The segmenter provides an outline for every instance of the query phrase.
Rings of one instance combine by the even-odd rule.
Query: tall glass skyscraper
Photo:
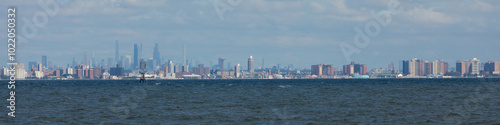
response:
[[[251,73],[253,73],[255,68],[254,65],[254,60],[252,56],[250,56],[248,60],[248,71]]]
[[[155,43],[153,54],[153,60],[156,61],[156,65],[159,66],[161,65],[160,52],[159,53],[158,43]]]
[[[46,55],[42,55],[42,66],[47,66],[45,67],[49,66],[47,64],[47,56]],[[29,68],[31,68],[30,66]]]
[[[139,61],[139,50],[137,49],[139,49],[137,44],[134,44],[134,61],[132,69],[137,69],[139,64],[138,59]]]

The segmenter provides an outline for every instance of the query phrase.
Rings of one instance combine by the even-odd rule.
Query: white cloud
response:
[[[311,2],[310,5],[316,12],[325,12],[326,10],[324,6],[316,2]]]
[[[470,7],[471,9],[480,11],[485,12],[489,12],[493,11],[495,7],[492,4],[477,0],[475,0],[473,4],[472,2],[472,6],[471,4]]]
[[[419,23],[423,22],[426,23],[432,23],[449,24],[454,23],[459,21],[459,18],[455,18],[448,15],[447,14],[435,11],[434,8],[428,8],[416,7],[403,13],[408,19],[408,20]]]

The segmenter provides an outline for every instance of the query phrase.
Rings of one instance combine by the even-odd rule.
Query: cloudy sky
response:
[[[240,62],[245,68],[248,56],[253,55],[258,68],[264,57],[266,68],[278,64],[287,65],[292,63],[295,67],[310,68],[310,64],[334,64],[336,68],[351,61],[368,64],[369,69],[385,67],[393,61],[396,65],[402,60],[417,58],[428,60],[442,59],[451,63],[450,67],[454,67],[455,61],[477,57],[483,62],[489,60],[500,61],[500,1],[496,0],[351,0],[204,0],[89,0],[82,1],[64,0],[58,1],[47,9],[44,2],[55,2],[51,0],[34,1],[22,0],[6,0],[0,6],[6,11],[9,6],[16,7],[18,44],[17,48],[18,60],[24,62],[41,60],[41,55],[45,55],[57,65],[65,66],[71,63],[74,56],[79,63],[82,59],[83,53],[86,49],[98,59],[114,58],[114,41],[119,39],[121,55],[133,54],[133,43],[142,43],[144,47],[143,57],[152,58],[154,44],[159,43],[161,57],[172,60],[177,63],[182,62],[182,46],[186,44],[187,58],[208,65],[212,60],[215,64],[218,57],[223,57],[233,65]],[[0,29],[6,29],[6,14],[0,17],[1,22]],[[374,15],[378,15],[387,25],[381,23]],[[6,60],[7,54],[3,53],[0,58]],[[0,35],[1,39],[7,39],[6,35]],[[355,29],[360,29],[362,36]],[[6,52],[5,46],[0,51]],[[369,42],[362,38],[369,38]]]

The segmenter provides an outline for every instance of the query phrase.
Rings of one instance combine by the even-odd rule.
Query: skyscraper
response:
[[[126,55],[124,60],[123,61],[123,67],[128,70],[128,69],[132,69],[131,66],[132,57],[130,55]]]
[[[156,67],[156,63],[154,59],[153,58],[149,58],[146,62],[147,66],[146,68],[148,68],[145,70],[150,71],[155,71]]]
[[[75,59],[75,57],[73,57],[72,66],[73,67],[77,66],[78,65]]]
[[[414,59],[408,60],[403,61],[403,74],[407,76],[424,76],[426,73],[426,64],[424,60],[419,60],[416,58],[412,58]],[[430,66],[431,66],[432,65],[427,65]],[[432,67],[428,67],[430,68]]]
[[[184,44],[183,47],[183,59],[182,68],[182,72],[189,72],[188,69],[189,69],[187,65],[186,54],[186,48]]]
[[[469,72],[470,62],[462,61],[458,61],[456,64],[456,71],[460,73],[462,76],[468,74]]]
[[[17,79],[22,80],[26,78],[26,70],[24,68],[24,64],[22,63],[16,63],[12,65],[16,70],[16,71],[14,75],[16,80]]]
[[[47,60],[47,56],[46,55],[42,55],[42,65],[47,67],[48,66],[47,63],[48,65]]]
[[[143,47],[141,42],[139,50],[139,60],[140,62],[143,58]]]
[[[174,65],[172,61],[170,60],[168,64],[168,69],[169,67],[168,73],[174,73]]]
[[[37,71],[43,71],[43,64],[39,62],[37,62]]]
[[[94,50],[92,53],[92,57],[90,61],[90,66],[91,68],[94,67],[95,63],[96,63],[94,54]]]
[[[247,64],[248,68],[248,71],[251,73],[253,73],[255,68],[254,65],[254,60],[252,56],[251,55],[248,59],[248,66]]]
[[[182,65],[186,65],[186,61],[185,63],[186,59],[186,49],[184,44],[183,47],[183,60]]]
[[[474,75],[479,75],[480,73],[481,64],[479,59],[475,58],[474,57],[471,61],[470,59],[471,67],[471,73],[469,74]]]
[[[116,62],[120,62],[119,57],[119,44],[117,39],[115,42],[115,60]]]
[[[481,66],[480,61],[479,59],[475,58],[474,58],[469,61],[458,61],[456,64],[456,71],[460,73],[462,74],[460,75],[479,75]]]
[[[155,43],[153,54],[153,60],[157,62],[156,63],[155,65],[160,66],[161,65],[160,54],[158,46],[158,43]]]
[[[241,68],[240,70],[240,64],[237,64],[235,67],[234,75],[236,78],[240,77],[240,72]]]
[[[404,76],[409,75],[410,75],[410,71],[409,68],[410,68],[409,64],[410,64],[408,60],[403,60],[403,75],[406,75]]]
[[[87,50],[85,50],[83,56],[82,63],[80,64],[85,64],[87,67],[89,64],[89,62]]]
[[[131,69],[137,69],[139,64],[138,65],[139,61],[138,63],[139,58],[139,54],[138,45],[136,44],[134,44],[134,61],[133,65]]]
[[[440,61],[439,66],[440,69],[439,69],[438,73],[444,74],[448,72],[448,67],[449,69],[448,63],[443,61]]]

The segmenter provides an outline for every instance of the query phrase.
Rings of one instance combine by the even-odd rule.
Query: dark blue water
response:
[[[149,81],[145,84],[134,81],[16,81],[16,118],[7,117],[7,101],[2,102],[4,116],[0,117],[0,124],[365,124],[369,123],[380,124],[500,124],[500,79],[356,79],[352,80],[173,80]],[[8,98],[7,86],[1,89],[1,96],[4,100]],[[8,81],[2,81],[6,85]]]

